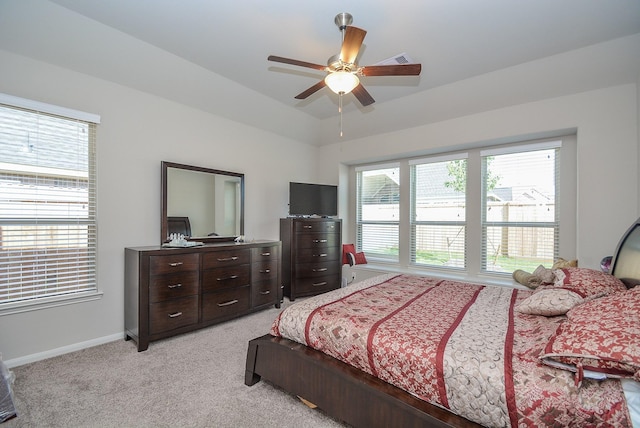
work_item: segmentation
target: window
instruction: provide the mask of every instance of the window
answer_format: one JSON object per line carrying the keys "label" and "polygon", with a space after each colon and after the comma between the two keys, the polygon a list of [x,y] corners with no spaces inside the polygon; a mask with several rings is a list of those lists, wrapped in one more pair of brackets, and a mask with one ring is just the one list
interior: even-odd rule
{"label": "window", "polygon": [[508,150],[486,150],[481,153],[483,174],[482,189],[483,198],[482,219],[483,240],[482,253],[482,267],[485,272],[513,272],[516,268],[531,272],[541,264],[550,265],[558,255],[559,248],[558,193],[556,189],[559,185],[559,160],[560,146],[559,141],[535,146],[515,147]]}
{"label": "window", "polygon": [[11,304],[41,302],[43,298],[76,296],[81,293],[96,292],[96,238],[95,128],[100,119],[95,116],[0,94],[0,308]]}
{"label": "window", "polygon": [[[442,154],[422,158],[402,159],[392,164],[360,166],[354,167],[356,199],[355,234],[357,249],[366,253],[367,259],[374,263],[379,261],[397,264],[402,269],[444,270],[467,277],[478,277],[485,274],[507,276],[517,269],[532,272],[541,264],[549,267],[560,254],[570,257],[575,254],[576,182],[576,144],[575,135],[556,138],[530,141]],[[560,194],[569,195],[560,202]],[[401,179],[409,184],[402,187]]]}
{"label": "window", "polygon": [[467,159],[460,156],[445,159],[437,158],[413,161],[409,162],[411,179],[411,262],[417,265],[465,268],[466,216],[466,191]]}
{"label": "window", "polygon": [[357,184],[356,237],[357,247],[369,256],[388,261],[398,261],[400,209],[400,175],[399,165],[388,165],[371,169],[358,169],[356,175]]}

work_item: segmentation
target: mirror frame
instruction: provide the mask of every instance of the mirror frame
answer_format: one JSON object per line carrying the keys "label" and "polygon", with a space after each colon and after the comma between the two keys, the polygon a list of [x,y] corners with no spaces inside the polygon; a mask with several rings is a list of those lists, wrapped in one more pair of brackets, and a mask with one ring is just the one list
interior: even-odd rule
{"label": "mirror frame", "polygon": [[[168,168],[174,168],[212,174],[223,175],[240,178],[240,235],[244,235],[244,174],[208,168],[165,161],[161,161],[161,243],[168,243],[168,226],[167,205],[168,201],[167,188],[167,172]],[[207,243],[218,242],[234,241],[238,235],[233,236],[224,236],[190,237],[186,240],[194,240]]]}

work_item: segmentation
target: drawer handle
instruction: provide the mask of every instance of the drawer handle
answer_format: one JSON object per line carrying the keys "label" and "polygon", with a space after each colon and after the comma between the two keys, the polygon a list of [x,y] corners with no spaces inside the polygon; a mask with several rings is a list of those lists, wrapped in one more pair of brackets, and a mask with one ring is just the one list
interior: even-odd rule
{"label": "drawer handle", "polygon": [[183,265],[183,262],[172,262],[174,263],[169,263],[169,266],[174,267],[175,267]]}
{"label": "drawer handle", "polygon": [[260,270],[260,273],[270,273],[270,269],[266,269],[264,270]]}
{"label": "drawer handle", "polygon": [[328,270],[328,268],[324,267],[326,268],[312,269],[313,272],[323,272]]}
{"label": "drawer handle", "polygon": [[232,257],[226,258],[217,258],[217,260],[221,262],[230,261],[234,261],[238,259],[237,255]]}
{"label": "drawer handle", "polygon": [[315,240],[312,242],[317,243],[325,243],[329,241],[326,239],[321,239],[319,240]]}
{"label": "drawer handle", "polygon": [[308,229],[312,229],[313,226],[311,225],[303,225],[303,228]]}
{"label": "drawer handle", "polygon": [[261,291],[260,294],[262,295],[266,295],[270,294],[270,290],[265,290],[267,291]]}
{"label": "drawer handle", "polygon": [[221,303],[216,304],[220,307],[228,306],[232,305],[239,302],[237,301],[239,300],[235,299],[233,300]]}
{"label": "drawer handle", "polygon": [[176,284],[168,285],[168,288],[172,289],[181,287],[182,285],[183,284],[180,283]]}
{"label": "drawer handle", "polygon": [[264,252],[260,254],[263,256],[269,256],[272,254],[269,252]]}
{"label": "drawer handle", "polygon": [[313,257],[326,257],[329,255],[325,253],[320,253],[322,254],[314,254]]}
{"label": "drawer handle", "polygon": [[314,283],[312,283],[312,286],[316,287],[319,286],[323,286],[327,284],[327,283],[325,280],[324,282]]}
{"label": "drawer handle", "polygon": [[234,275],[224,278],[217,278],[217,281],[224,281],[228,280],[237,279],[238,277],[238,275]]}
{"label": "drawer handle", "polygon": [[175,312],[177,313],[172,313],[167,315],[171,318],[175,318],[183,315],[183,313],[181,312]]}

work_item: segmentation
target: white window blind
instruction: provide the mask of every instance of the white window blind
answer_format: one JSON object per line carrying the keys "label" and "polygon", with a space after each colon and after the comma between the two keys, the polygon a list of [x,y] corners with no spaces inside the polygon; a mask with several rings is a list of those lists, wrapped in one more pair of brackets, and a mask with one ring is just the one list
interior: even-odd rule
{"label": "white window blind", "polygon": [[[96,189],[95,154],[96,124],[86,119],[100,120],[97,116],[87,115],[82,119],[45,113],[55,109],[45,108],[34,110],[40,103],[0,104],[0,308],[4,304],[96,291]],[[57,111],[73,114],[72,110],[61,109]],[[0,102],[6,102],[7,97],[0,97]]]}
{"label": "white window blind", "polygon": [[398,165],[386,165],[373,169],[356,169],[357,206],[356,213],[356,246],[359,251],[364,251],[367,258],[398,262],[399,238],[400,206],[400,169]]}
{"label": "white window blind", "polygon": [[560,141],[534,145],[515,147],[506,150],[489,150],[481,152],[482,166],[482,269],[486,272],[513,272],[516,268],[531,272],[540,265],[550,266],[559,254],[559,189]]}
{"label": "white window blind", "polygon": [[410,162],[411,190],[411,246],[410,251],[411,263],[417,265],[456,268],[465,268],[466,246],[466,203],[467,159],[463,156],[427,159]]}

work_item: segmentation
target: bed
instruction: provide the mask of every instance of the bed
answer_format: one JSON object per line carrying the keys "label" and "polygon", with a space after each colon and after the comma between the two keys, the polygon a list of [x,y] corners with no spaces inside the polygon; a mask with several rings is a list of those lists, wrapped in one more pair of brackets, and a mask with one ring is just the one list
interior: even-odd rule
{"label": "bed", "polygon": [[252,385],[263,379],[313,404],[335,418],[355,427],[494,426],[636,426],[640,373],[640,287],[634,287],[640,278],[640,222],[636,222],[623,236],[614,255],[611,275],[592,269],[569,267],[555,270],[553,282],[533,290],[473,284],[404,274],[386,274],[296,303],[286,308],[274,321],[270,334],[249,341],[244,384]]}

